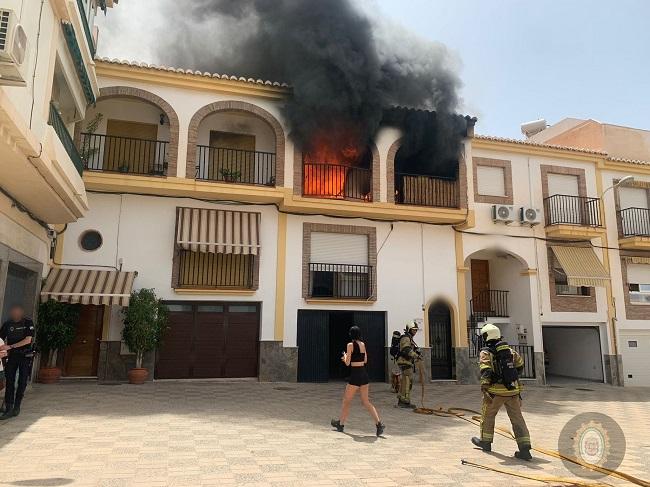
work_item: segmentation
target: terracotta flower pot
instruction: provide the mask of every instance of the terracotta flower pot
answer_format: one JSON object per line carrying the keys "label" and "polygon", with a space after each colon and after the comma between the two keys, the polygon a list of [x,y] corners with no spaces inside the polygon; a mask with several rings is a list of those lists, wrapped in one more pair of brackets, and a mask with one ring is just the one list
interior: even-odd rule
{"label": "terracotta flower pot", "polygon": [[39,381],[44,384],[52,384],[57,383],[61,376],[61,369],[55,367],[51,368],[49,367],[39,369]]}
{"label": "terracotta flower pot", "polygon": [[135,368],[128,371],[128,375],[129,383],[134,384],[143,384],[147,379],[149,374],[147,369],[143,368]]}

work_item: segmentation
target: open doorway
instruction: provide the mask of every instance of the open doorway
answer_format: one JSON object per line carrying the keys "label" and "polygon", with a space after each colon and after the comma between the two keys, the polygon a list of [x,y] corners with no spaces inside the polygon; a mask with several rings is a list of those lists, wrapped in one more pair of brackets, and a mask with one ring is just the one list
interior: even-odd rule
{"label": "open doorway", "polygon": [[543,326],[543,333],[546,375],[548,383],[578,382],[604,382],[601,346],[599,328],[594,326]]}
{"label": "open doorway", "polygon": [[385,344],[386,340],[385,312],[298,310],[297,333],[298,357],[298,381],[303,382],[321,382],[346,380],[350,371],[340,360],[349,340],[348,331],[353,324],[360,327],[368,355],[368,374],[371,381],[385,382],[386,358]]}

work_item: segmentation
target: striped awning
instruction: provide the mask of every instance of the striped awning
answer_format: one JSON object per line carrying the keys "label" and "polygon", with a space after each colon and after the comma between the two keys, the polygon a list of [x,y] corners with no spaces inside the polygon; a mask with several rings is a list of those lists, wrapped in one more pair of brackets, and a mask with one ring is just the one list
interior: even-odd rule
{"label": "striped awning", "polygon": [[179,248],[195,252],[233,254],[250,254],[257,255],[260,247],[259,229],[260,223],[260,213],[197,208],[177,207],[176,236],[176,244]]}
{"label": "striped awning", "polygon": [[74,268],[53,268],[47,277],[41,292],[41,301],[51,299],[63,302],[100,305],[109,305],[128,306],[134,280],[138,272],[125,272],[113,270],[98,270]]}
{"label": "striped awning", "polygon": [[632,256],[624,258],[628,261],[633,264],[650,264],[650,257]]}
{"label": "striped awning", "polygon": [[606,285],[610,278],[607,271],[592,248],[588,247],[554,246],[550,246],[552,250],[559,262],[567,277],[567,285],[574,286],[601,287]]}

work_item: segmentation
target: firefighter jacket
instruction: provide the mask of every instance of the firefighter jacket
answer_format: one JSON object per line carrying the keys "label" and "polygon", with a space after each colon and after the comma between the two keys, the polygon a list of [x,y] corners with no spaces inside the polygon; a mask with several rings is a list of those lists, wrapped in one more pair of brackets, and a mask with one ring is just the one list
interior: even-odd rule
{"label": "firefighter jacket", "polygon": [[[481,386],[488,386],[488,393],[499,396],[514,396],[519,395],[522,389],[521,381],[517,381],[515,389],[507,389],[501,382],[496,371],[495,363],[495,357],[490,351],[483,349],[480,353],[479,360],[480,378]],[[502,347],[509,347],[513,356],[514,364],[519,374],[523,373],[524,361],[518,352],[513,349],[505,342],[501,342],[497,344],[497,351]]]}
{"label": "firefighter jacket", "polygon": [[410,333],[406,333],[400,338],[399,347],[399,354],[397,360],[397,364],[401,366],[410,366],[414,365],[415,361],[420,358],[420,354],[419,349],[417,345],[414,341],[412,336]]}

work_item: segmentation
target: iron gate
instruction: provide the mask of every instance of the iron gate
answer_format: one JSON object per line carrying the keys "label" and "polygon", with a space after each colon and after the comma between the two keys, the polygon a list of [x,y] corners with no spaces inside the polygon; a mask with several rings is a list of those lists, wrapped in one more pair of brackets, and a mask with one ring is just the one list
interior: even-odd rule
{"label": "iron gate", "polygon": [[436,303],[429,308],[429,344],[431,348],[431,371],[432,379],[452,379],[453,353],[451,327],[451,316],[449,308],[445,303]]}

